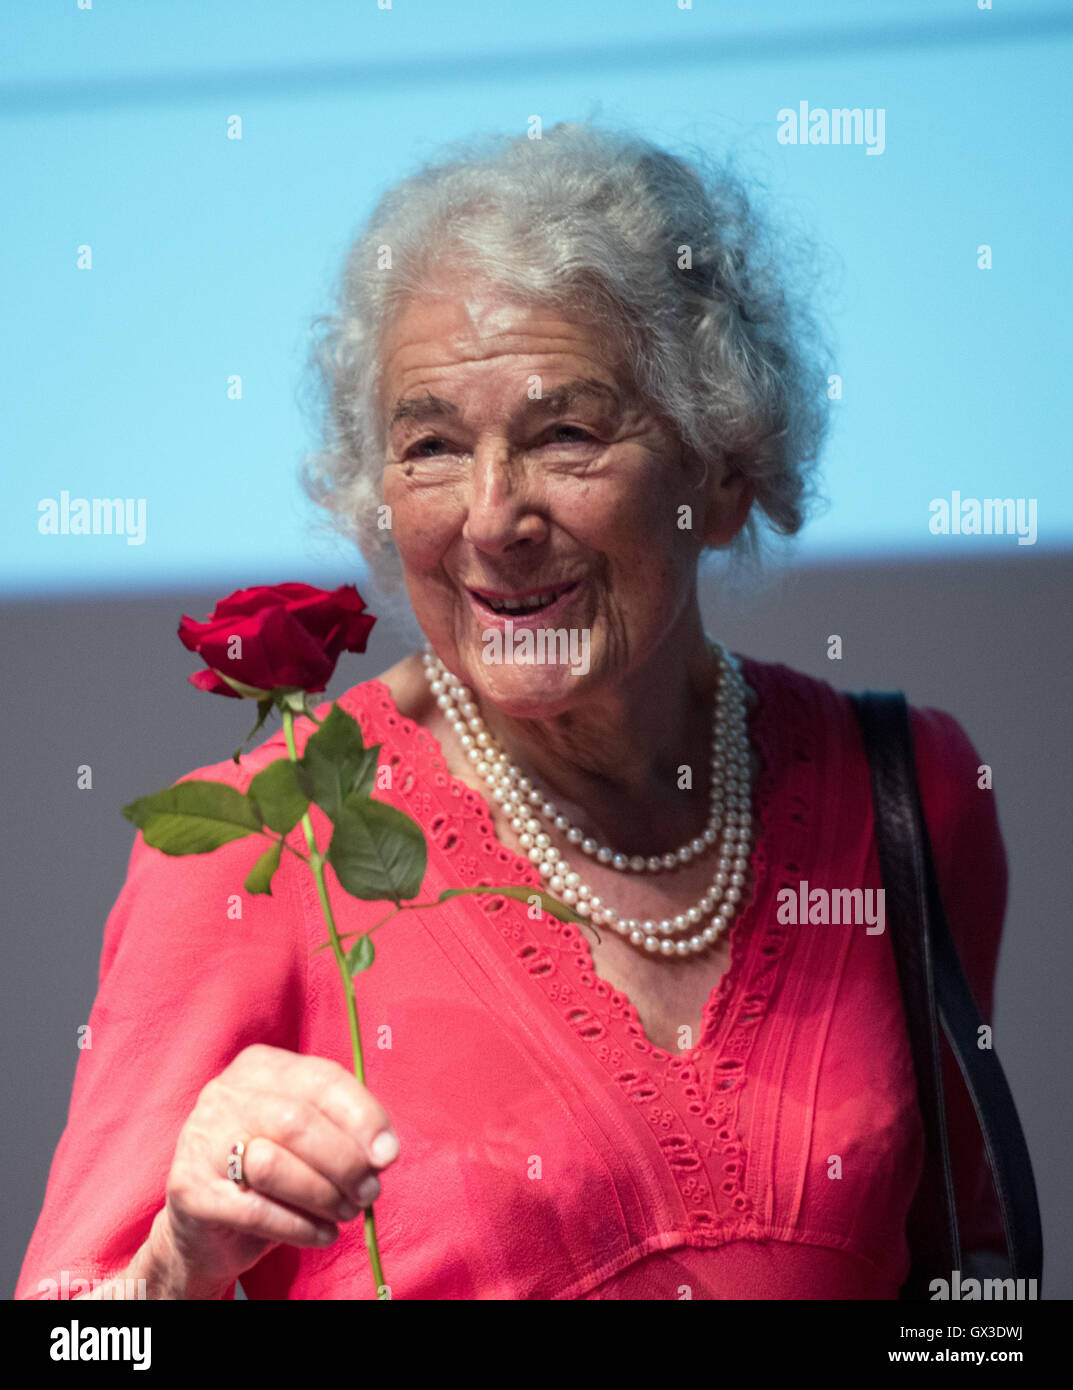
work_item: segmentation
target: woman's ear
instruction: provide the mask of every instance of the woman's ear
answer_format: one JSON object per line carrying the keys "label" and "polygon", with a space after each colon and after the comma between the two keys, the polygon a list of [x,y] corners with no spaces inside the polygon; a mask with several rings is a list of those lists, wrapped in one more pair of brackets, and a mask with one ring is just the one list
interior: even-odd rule
{"label": "woman's ear", "polygon": [[729,545],[745,525],[756,495],[754,484],[727,459],[720,459],[709,464],[706,494],[706,509],[703,533],[705,546],[719,548]]}

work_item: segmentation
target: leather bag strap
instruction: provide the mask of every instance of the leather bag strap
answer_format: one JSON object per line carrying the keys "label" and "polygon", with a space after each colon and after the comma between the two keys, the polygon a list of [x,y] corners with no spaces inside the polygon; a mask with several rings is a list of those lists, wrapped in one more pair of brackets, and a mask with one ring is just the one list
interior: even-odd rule
{"label": "leather bag strap", "polygon": [[1042,1279],[1042,1228],[1030,1156],[1010,1089],[994,1048],[978,1046],[983,1022],[964,974],[943,906],[917,783],[908,705],[902,692],[866,692],[852,697],[869,761],[875,811],[875,836],[891,935],[908,1028],[926,1144],[925,1174],[907,1225],[913,1250],[930,1250],[930,1259],[914,1267],[905,1296],[927,1298],[926,1279],[963,1268],[943,1093],[939,1022],[959,1064],[978,1118],[1000,1205],[1013,1278]]}

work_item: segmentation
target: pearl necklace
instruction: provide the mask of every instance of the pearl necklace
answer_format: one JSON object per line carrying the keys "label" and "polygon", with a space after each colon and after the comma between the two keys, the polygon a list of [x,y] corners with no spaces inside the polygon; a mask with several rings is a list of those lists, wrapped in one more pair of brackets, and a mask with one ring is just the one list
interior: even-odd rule
{"label": "pearl necklace", "polygon": [[[638,948],[654,955],[682,957],[703,952],[716,942],[738,910],[746,880],[751,841],[750,776],[744,683],[738,662],[715,643],[720,675],[713,725],[711,812],[705,832],[675,853],[648,857],[617,854],[574,827],[499,747],[481,718],[471,690],[456,678],[429,649],[422,658],[432,692],[475,769],[489,787],[492,800],[511,813],[511,827],[551,893],[596,924],[606,924]],[[567,863],[542,827],[542,820],[598,861],[622,871],[653,872],[682,865],[720,841],[721,851],[713,881],[705,896],[684,912],[660,921],[625,918],[603,902]],[[702,930],[696,930],[705,918],[713,919]]]}

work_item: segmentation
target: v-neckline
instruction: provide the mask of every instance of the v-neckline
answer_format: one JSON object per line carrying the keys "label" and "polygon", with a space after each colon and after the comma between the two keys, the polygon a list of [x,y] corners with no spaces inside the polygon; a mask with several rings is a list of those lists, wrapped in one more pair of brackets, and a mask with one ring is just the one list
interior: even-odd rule
{"label": "v-neckline", "polygon": [[[574,960],[573,969],[581,975],[588,973],[633,1020],[636,1033],[652,1061],[688,1067],[709,1049],[723,1021],[742,975],[760,890],[755,864],[750,862],[750,899],[739,907],[725,936],[731,954],[728,967],[713,985],[703,1008],[695,1046],[673,1054],[649,1039],[639,1013],[628,994],[597,974],[590,943],[583,932],[565,923],[559,929],[562,939],[577,943],[581,962]],[[365,684],[381,692],[407,736],[415,739],[420,731],[430,754],[440,760],[446,785],[434,789],[445,811],[452,812],[459,799],[466,796],[488,824],[488,837],[500,861],[526,863],[525,872],[514,875],[528,880],[523,886],[544,887],[535,868],[499,838],[490,806],[481,792],[451,772],[440,740],[426,727],[400,711],[389,687],[380,678],[372,678]],[[748,717],[750,744],[759,764],[753,786],[753,813],[754,833],[751,861],[755,861],[757,846],[763,841],[765,808],[763,799],[756,792],[767,770],[757,732],[764,701],[756,682],[745,677],[756,698]],[[753,666],[749,659],[741,656],[743,675]],[[507,899],[508,903],[524,913],[524,905]]]}

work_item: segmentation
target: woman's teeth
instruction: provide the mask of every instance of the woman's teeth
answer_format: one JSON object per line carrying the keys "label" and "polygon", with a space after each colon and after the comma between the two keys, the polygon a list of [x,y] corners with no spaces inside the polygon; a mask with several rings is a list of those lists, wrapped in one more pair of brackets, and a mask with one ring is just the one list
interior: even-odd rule
{"label": "woman's teeth", "polygon": [[483,601],[496,612],[519,613],[531,612],[547,606],[552,603],[561,591],[553,590],[523,599],[506,599],[502,600],[487,598]]}

